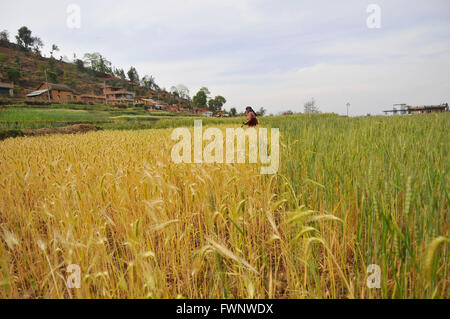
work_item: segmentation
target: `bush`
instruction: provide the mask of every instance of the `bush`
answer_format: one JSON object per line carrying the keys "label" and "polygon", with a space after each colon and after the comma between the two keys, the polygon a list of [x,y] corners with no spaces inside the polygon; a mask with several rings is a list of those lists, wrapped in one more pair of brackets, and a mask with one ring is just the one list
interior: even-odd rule
{"label": "bush", "polygon": [[[47,101],[31,100],[26,100],[25,103],[27,105],[42,105],[47,106],[51,105],[52,103]],[[53,104],[57,104],[55,103],[54,103]]]}
{"label": "bush", "polygon": [[81,105],[86,105],[86,103],[85,102],[80,100],[81,101],[73,101],[68,104]]}
{"label": "bush", "polygon": [[9,81],[18,82],[21,78],[21,73],[19,69],[13,68],[9,68],[6,73],[7,73],[7,78]]}
{"label": "bush", "polygon": [[24,134],[21,130],[13,129],[11,130],[0,130],[0,140],[3,140],[7,138],[15,137],[19,137],[24,136]]}

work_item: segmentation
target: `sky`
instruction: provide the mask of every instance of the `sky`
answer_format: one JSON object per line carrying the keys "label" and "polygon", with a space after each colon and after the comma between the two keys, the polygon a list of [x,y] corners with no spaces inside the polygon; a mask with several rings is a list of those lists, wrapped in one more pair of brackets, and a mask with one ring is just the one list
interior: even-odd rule
{"label": "sky", "polygon": [[[24,25],[44,41],[43,55],[48,56],[52,44],[57,44],[60,49],[56,56],[81,57],[88,52],[99,52],[116,66],[128,70],[130,66],[136,67],[140,76],[153,75],[160,86],[169,89],[175,85],[182,84],[189,87],[191,97],[203,86],[207,86],[213,96],[221,95],[228,99],[224,109],[235,107],[240,111],[249,105],[256,109],[264,107],[270,115],[285,111],[302,112],[306,102],[314,98],[321,111],[346,114],[348,102],[351,116],[371,114],[376,115],[398,103],[413,105],[450,103],[450,1],[446,0],[368,0],[282,0],[278,1],[226,0],[170,0],[160,1],[138,0],[118,1],[110,0],[84,1],[30,1],[16,0],[2,3],[0,14],[0,30],[7,29],[10,33],[10,39],[14,39],[18,28]],[[72,5],[79,9],[79,21],[77,12]]]}

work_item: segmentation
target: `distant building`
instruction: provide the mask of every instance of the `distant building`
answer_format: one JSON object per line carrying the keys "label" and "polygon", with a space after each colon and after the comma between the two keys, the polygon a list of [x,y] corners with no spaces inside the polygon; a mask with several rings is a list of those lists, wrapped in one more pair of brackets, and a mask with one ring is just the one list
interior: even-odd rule
{"label": "distant building", "polygon": [[204,112],[203,111],[202,116],[211,117],[213,116],[213,112],[209,111],[205,111],[207,112]]}
{"label": "distant building", "polygon": [[126,89],[119,87],[109,85],[104,87],[104,94],[106,98],[107,103],[115,104],[122,103],[133,103],[135,98],[135,93],[133,92],[127,91]]}
{"label": "distant building", "polygon": [[92,94],[84,94],[82,95],[81,96],[81,100],[86,103],[92,103],[101,104],[105,104],[106,99],[105,96],[100,96]]}
{"label": "distant building", "polygon": [[150,106],[154,106],[157,105],[157,102],[150,98],[142,98],[138,101],[141,102],[146,105]]}
{"label": "distant building", "polygon": [[0,96],[6,96],[13,97],[14,93],[13,91],[14,85],[11,83],[0,82]]}
{"label": "distant building", "polygon": [[418,106],[416,107],[408,106],[408,114],[414,114],[431,113],[435,113],[448,112],[449,110],[448,103],[436,106]]}
{"label": "distant building", "polygon": [[202,115],[204,113],[209,111],[209,110],[205,108],[203,109],[194,109],[195,114],[200,115]]}
{"label": "distant building", "polygon": [[[404,114],[416,114],[435,113],[448,112],[449,110],[448,103],[444,103],[446,104],[437,105],[423,106],[408,106],[405,104],[395,104],[392,110],[388,110],[382,111],[386,114],[392,113],[393,115]],[[398,108],[397,110],[396,106],[400,106],[399,110]]]}
{"label": "distant building", "polygon": [[81,99],[80,93],[73,89],[67,86],[62,84],[46,83],[44,82],[34,91],[26,95],[28,98],[44,100],[48,101],[50,96],[50,101],[54,101],[62,103],[69,103],[75,101],[80,101]]}
{"label": "distant building", "polygon": [[408,110],[408,106],[405,104],[394,104],[394,109],[396,106],[399,107],[399,114],[403,115],[407,114]]}
{"label": "distant building", "polygon": [[229,117],[229,115],[222,110],[221,110],[216,113],[216,117]]}

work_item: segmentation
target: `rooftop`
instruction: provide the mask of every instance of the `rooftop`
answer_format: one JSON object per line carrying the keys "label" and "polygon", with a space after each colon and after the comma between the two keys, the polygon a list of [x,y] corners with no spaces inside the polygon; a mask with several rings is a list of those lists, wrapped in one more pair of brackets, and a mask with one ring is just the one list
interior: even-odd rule
{"label": "rooftop", "polygon": [[46,83],[45,82],[40,85],[41,87],[43,84],[47,84],[47,86],[50,90],[54,90],[67,91],[71,92],[74,94],[81,94],[75,90],[71,88],[66,85],[62,84]]}
{"label": "rooftop", "polygon": [[30,93],[25,96],[29,97],[33,97],[38,96],[44,93],[48,92],[48,89],[43,89],[45,90],[37,90]]}

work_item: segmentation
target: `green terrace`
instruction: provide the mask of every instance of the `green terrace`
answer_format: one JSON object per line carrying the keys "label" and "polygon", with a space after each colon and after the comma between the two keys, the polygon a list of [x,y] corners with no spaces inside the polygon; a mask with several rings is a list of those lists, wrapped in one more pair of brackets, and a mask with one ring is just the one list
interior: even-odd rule
{"label": "green terrace", "polygon": [[207,118],[189,114],[181,113],[175,113],[163,111],[148,111],[141,107],[120,108],[115,106],[99,105],[65,104],[34,105],[17,104],[13,105],[4,105],[0,106],[0,131],[29,129],[52,128],[68,126],[76,124],[92,124],[101,129],[124,130],[130,130],[160,128],[168,128],[184,126],[192,126],[195,118],[202,118],[204,125],[213,124],[227,123],[234,124],[241,124],[243,119],[238,117],[232,118]]}

